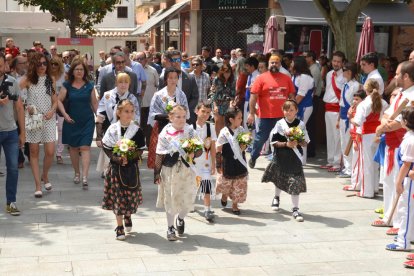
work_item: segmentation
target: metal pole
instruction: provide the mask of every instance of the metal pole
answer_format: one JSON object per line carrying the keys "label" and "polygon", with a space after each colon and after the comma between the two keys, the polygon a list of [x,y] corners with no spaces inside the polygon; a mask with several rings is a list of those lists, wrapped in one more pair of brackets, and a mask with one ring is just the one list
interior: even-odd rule
{"label": "metal pole", "polygon": [[332,32],[330,26],[328,29],[328,37],[327,44],[326,55],[329,59],[331,57],[332,45]]}

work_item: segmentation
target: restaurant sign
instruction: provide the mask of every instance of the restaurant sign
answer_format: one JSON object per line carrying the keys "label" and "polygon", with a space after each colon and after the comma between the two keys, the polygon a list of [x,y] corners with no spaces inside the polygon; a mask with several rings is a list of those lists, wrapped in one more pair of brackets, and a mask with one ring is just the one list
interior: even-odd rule
{"label": "restaurant sign", "polygon": [[268,5],[269,1],[267,0],[202,0],[200,4],[200,8],[203,9],[212,9],[225,10],[246,9],[253,9],[268,8]]}

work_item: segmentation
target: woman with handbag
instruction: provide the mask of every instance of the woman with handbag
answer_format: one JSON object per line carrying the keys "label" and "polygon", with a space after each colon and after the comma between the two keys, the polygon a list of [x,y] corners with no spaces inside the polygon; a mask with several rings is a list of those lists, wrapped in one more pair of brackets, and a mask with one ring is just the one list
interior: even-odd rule
{"label": "woman with handbag", "polygon": [[[50,60],[50,66],[51,70],[50,74],[53,79],[55,80],[56,84],[56,90],[58,96],[59,94],[61,86],[62,88],[63,83],[65,80],[65,76],[64,67],[62,62],[60,58],[56,56],[57,57],[52,57]],[[57,164],[63,164],[62,153],[64,149],[64,145],[62,143],[62,131],[64,119],[58,111],[56,114],[57,125],[58,131],[58,142],[56,148],[56,158]]]}
{"label": "woman with handbag", "polygon": [[[23,77],[20,83],[20,88],[23,90],[27,89],[26,112],[25,121],[26,119],[26,140],[29,144],[30,152],[30,163],[35,182],[35,191],[34,196],[38,198],[42,197],[41,181],[43,181],[46,190],[49,191],[53,188],[49,180],[48,175],[49,170],[52,164],[55,149],[56,133],[55,113],[57,106],[57,97],[55,91],[55,85],[54,81],[50,75],[50,65],[46,57],[41,53],[34,53],[29,60],[29,66],[27,75]],[[39,163],[39,145],[44,143],[44,148],[45,154],[43,164],[43,171],[40,176]]]}
{"label": "woman with handbag", "polygon": [[[59,111],[63,114],[64,120],[62,134],[62,143],[70,146],[70,156],[75,175],[73,180],[75,184],[80,184],[80,177],[79,154],[82,158],[82,185],[83,189],[88,189],[88,177],[90,162],[90,147],[92,142],[95,125],[95,120],[94,115],[96,112],[98,105],[94,83],[89,80],[89,74],[88,69],[82,59],[78,58],[73,60],[70,68],[68,72],[68,80],[64,82],[59,95]],[[65,108],[63,102],[68,95],[68,103]]]}

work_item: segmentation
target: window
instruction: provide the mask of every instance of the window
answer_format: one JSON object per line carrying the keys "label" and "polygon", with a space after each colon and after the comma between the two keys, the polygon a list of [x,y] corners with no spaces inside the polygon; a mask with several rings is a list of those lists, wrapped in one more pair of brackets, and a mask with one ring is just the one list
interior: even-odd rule
{"label": "window", "polygon": [[128,18],[128,7],[126,6],[118,6],[117,9],[117,18]]}
{"label": "window", "polygon": [[130,50],[132,52],[137,51],[137,41],[126,41],[125,44]]}

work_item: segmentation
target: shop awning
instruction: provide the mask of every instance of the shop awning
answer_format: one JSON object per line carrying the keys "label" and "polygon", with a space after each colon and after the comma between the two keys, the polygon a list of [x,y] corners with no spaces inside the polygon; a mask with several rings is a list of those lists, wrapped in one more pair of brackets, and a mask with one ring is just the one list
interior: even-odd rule
{"label": "shop awning", "polygon": [[142,35],[144,34],[153,28],[158,26],[164,22],[169,21],[172,17],[176,16],[179,12],[190,4],[190,0],[185,1],[181,2],[175,4],[168,9],[166,10],[162,10],[158,11],[151,16],[148,21],[147,21],[142,25],[134,30],[131,34],[132,35]]}
{"label": "shop awning", "polygon": [[[362,12],[357,24],[362,26],[365,16],[365,15],[371,17],[376,26],[393,25],[414,25],[414,14],[410,9],[406,3],[370,3]],[[327,25],[326,21],[312,0],[279,0],[283,13],[286,18],[286,23],[296,25]],[[344,9],[349,4],[345,1],[335,1],[335,6],[340,10]]]}

